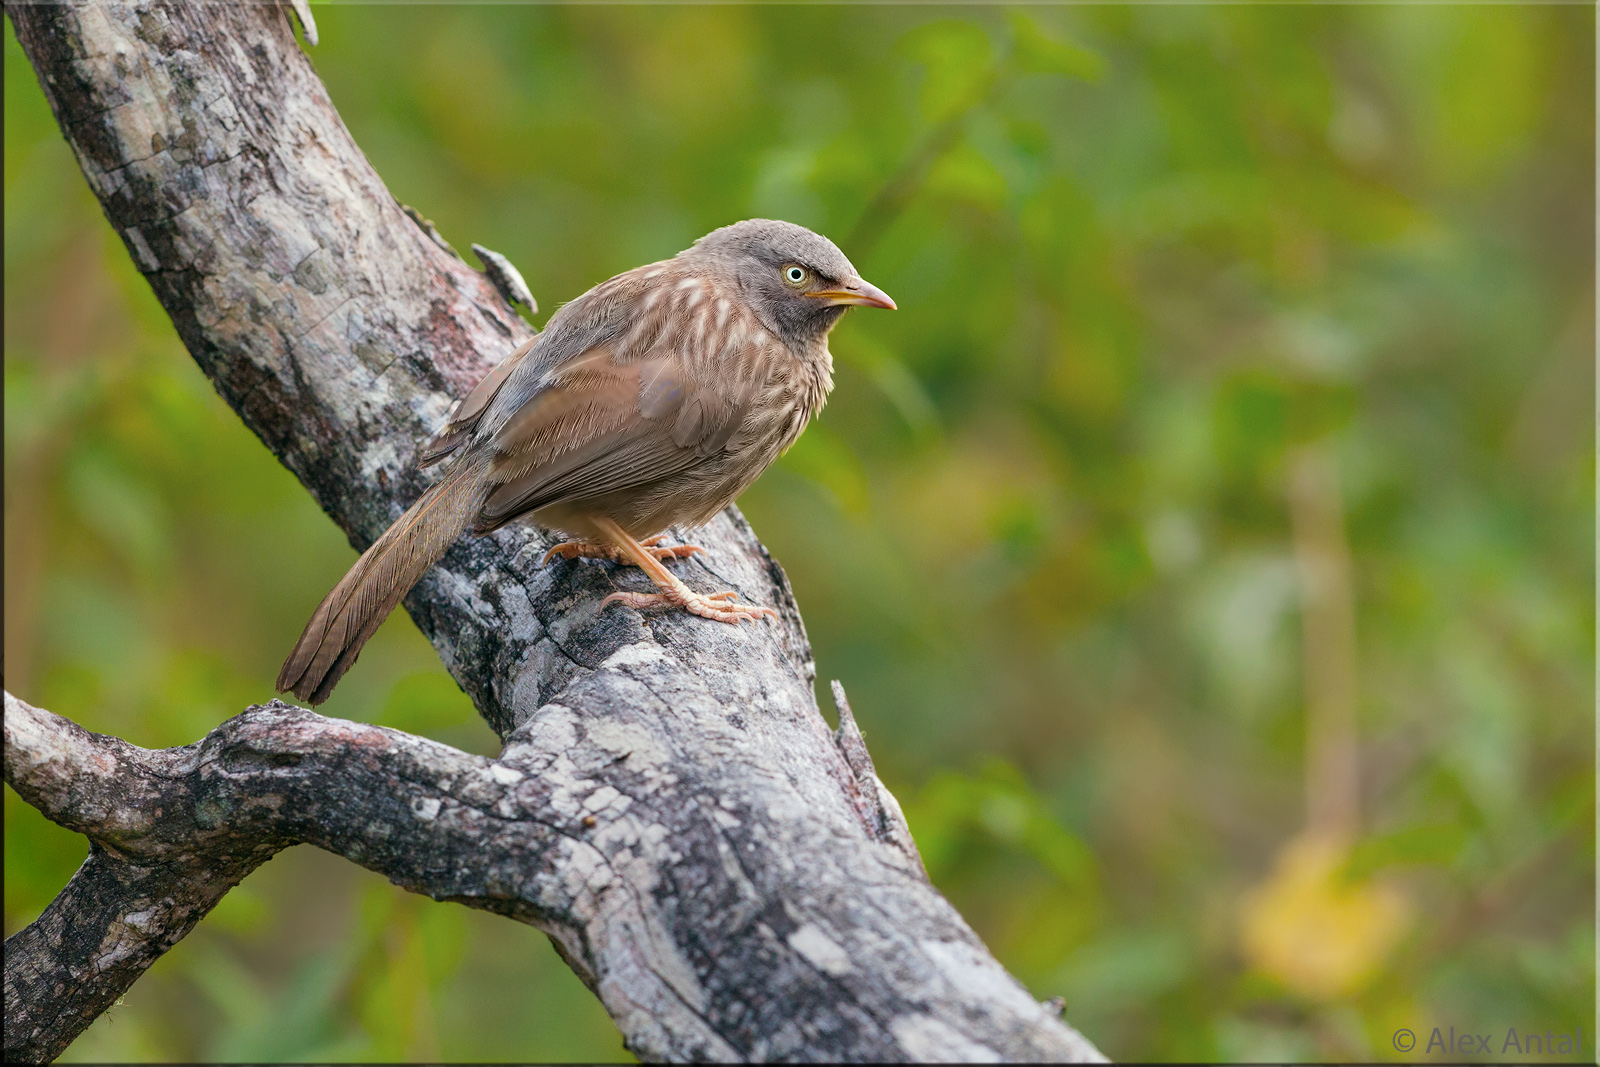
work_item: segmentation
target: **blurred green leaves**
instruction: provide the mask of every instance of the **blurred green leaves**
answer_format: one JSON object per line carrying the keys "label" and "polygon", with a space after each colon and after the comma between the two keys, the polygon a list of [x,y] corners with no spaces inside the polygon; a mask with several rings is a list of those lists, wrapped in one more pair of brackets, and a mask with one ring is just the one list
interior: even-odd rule
{"label": "blurred green leaves", "polygon": [[996,75],[993,46],[984,28],[969,21],[948,19],[923,23],[902,37],[901,46],[924,70],[919,102],[923,118],[931,123],[945,121],[972,108],[986,95]]}
{"label": "blurred green leaves", "polygon": [[923,787],[907,816],[930,874],[937,879],[956,865],[960,848],[982,842],[1019,851],[1034,860],[1057,879],[1066,891],[1079,896],[1094,892],[1095,862],[1084,843],[1048,814],[1026,779],[1011,765],[991,759],[977,776],[948,772],[936,776]]}
{"label": "blurred green leaves", "polygon": [[1101,56],[1072,41],[1049,36],[1023,11],[1010,11],[1008,15],[1008,24],[1014,39],[1014,60],[1019,70],[1029,73],[1057,74],[1089,81],[1098,81],[1106,73],[1106,60]]}

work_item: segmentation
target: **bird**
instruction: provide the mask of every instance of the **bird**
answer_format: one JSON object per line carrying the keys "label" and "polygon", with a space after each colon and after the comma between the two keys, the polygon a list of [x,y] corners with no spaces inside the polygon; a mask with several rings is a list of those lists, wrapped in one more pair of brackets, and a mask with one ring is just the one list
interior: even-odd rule
{"label": "bird", "polygon": [[417,452],[420,469],[444,463],[443,476],[372,544],[317,607],[278,675],[276,687],[314,705],[325,701],[383,619],[464,531],[482,535],[513,522],[529,523],[569,538],[549,549],[543,560],[593,558],[638,565],[660,590],[656,593],[614,592],[601,602],[639,609],[680,607],[704,619],[733,624],[777,615],[771,608],[740,603],[735,592],[695,593],[663,563],[704,551],[697,545],[660,545],[666,529],[702,527],[746,489],[800,434],[823,405],[833,385],[828,334],[851,306],[895,310],[895,301],[863,278],[833,241],[804,227],[779,220],[750,219],[715,229],[675,256],[613,276],[558,309],[542,332],[507,356],[452,410],[442,429]]}

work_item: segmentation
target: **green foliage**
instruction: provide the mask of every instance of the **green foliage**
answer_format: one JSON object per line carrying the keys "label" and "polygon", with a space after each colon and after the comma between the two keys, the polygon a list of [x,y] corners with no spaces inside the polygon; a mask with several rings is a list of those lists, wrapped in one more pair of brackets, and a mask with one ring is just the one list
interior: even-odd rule
{"label": "green foliage", "polygon": [[[1012,970],[1118,1059],[1384,1059],[1396,1027],[1573,1027],[1593,1012],[1594,12],[1586,7],[1146,6],[988,9],[780,6],[318,6],[317,69],[379,174],[459,247],[479,240],[515,261],[546,308],[738,217],[775,214],[829,233],[902,311],[849,317],[835,334],[837,390],[821,420],[740,502],[792,577],[825,678],[844,679],[885,779],[901,798],[935,880]],[[182,744],[262,698],[307,612],[354,556],[340,535],[208,388],[97,210],[8,30],[5,56],[6,685],[40,704],[145,745]],[[69,1051],[69,1060],[613,1059],[624,1055],[603,1012],[531,929],[409,896],[346,864],[297,848],[254,874]],[[1331,458],[1351,568],[1362,824],[1347,848],[1303,838],[1307,701],[1304,549],[1286,486],[1306,449]],[[325,710],[490,753],[494,742],[407,619],[388,623]],[[5,794],[6,931],[34,917],[85,854],[82,843]],[[1344,957],[1285,951],[1314,922]]]}

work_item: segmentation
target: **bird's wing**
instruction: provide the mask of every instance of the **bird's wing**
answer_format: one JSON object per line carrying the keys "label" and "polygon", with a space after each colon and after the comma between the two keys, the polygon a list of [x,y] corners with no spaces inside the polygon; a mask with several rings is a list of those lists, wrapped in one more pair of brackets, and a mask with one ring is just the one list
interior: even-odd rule
{"label": "bird's wing", "polygon": [[675,351],[659,348],[642,357],[619,363],[610,345],[599,345],[550,371],[546,385],[511,416],[488,443],[495,453],[492,480],[499,483],[487,496],[478,527],[489,530],[528,512],[560,502],[593,498],[649,483],[690,468],[721,451],[741,423],[753,390],[735,383],[720,386],[694,380]]}
{"label": "bird's wing", "polygon": [[539,339],[537,335],[513,352],[487,373],[468,395],[453,408],[443,428],[419,451],[417,462],[418,468],[427,468],[452,454],[470,439],[487,407],[497,394],[511,372],[517,367]]}

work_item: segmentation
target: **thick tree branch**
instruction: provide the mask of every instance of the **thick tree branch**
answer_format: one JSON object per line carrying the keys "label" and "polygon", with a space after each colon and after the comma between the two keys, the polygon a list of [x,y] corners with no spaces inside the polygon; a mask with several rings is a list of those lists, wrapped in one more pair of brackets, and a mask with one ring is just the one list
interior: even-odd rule
{"label": "thick tree branch", "polygon": [[[5,779],[22,797],[54,821],[91,838],[90,857],[40,919],[5,942],[5,1054],[8,1062],[50,1061],[249,872],[286,845],[305,840],[342,853],[416,890],[418,862],[438,861],[463,835],[483,834],[484,818],[448,819],[420,834],[414,824],[445,806],[441,782],[472,798],[503,790],[483,759],[392,731],[326,718],[275,702],[239,715],[193,746],[154,752],[87,730],[5,693]],[[496,848],[516,847],[508,834],[500,833]]]}
{"label": "thick tree branch", "polygon": [[[709,553],[678,566],[688,583],[779,608],[778,623],[733,628],[685,615],[598,610],[605,592],[645,586],[636,570],[581,562],[539,568],[543,536],[524,527],[459,542],[406,599],[409,611],[506,746],[498,761],[465,756],[429,742],[272,704],[246,711],[194,747],[150,753],[7,700],[8,746],[16,716],[18,792],[95,841],[89,862],[41,919],[6,942],[7,1042],[52,1056],[252,867],[291,841],[308,841],[381,871],[410,889],[499,911],[542,928],[615,1018],[629,1048],[645,1059],[1088,1059],[1098,1054],[1009,977],[924,875],[904,825],[844,710],[837,740],[815,707],[810,647],[783,573],[732,508],[695,538]],[[6,8],[90,185],[197,362],[243,419],[301,480],[359,548],[372,541],[424,486],[409,460],[453,400],[529,333],[491,281],[450,254],[393,200],[350,138],[278,6],[93,2]],[[131,963],[108,980],[100,951],[113,931]],[[55,1027],[51,1042],[22,1035]]]}

